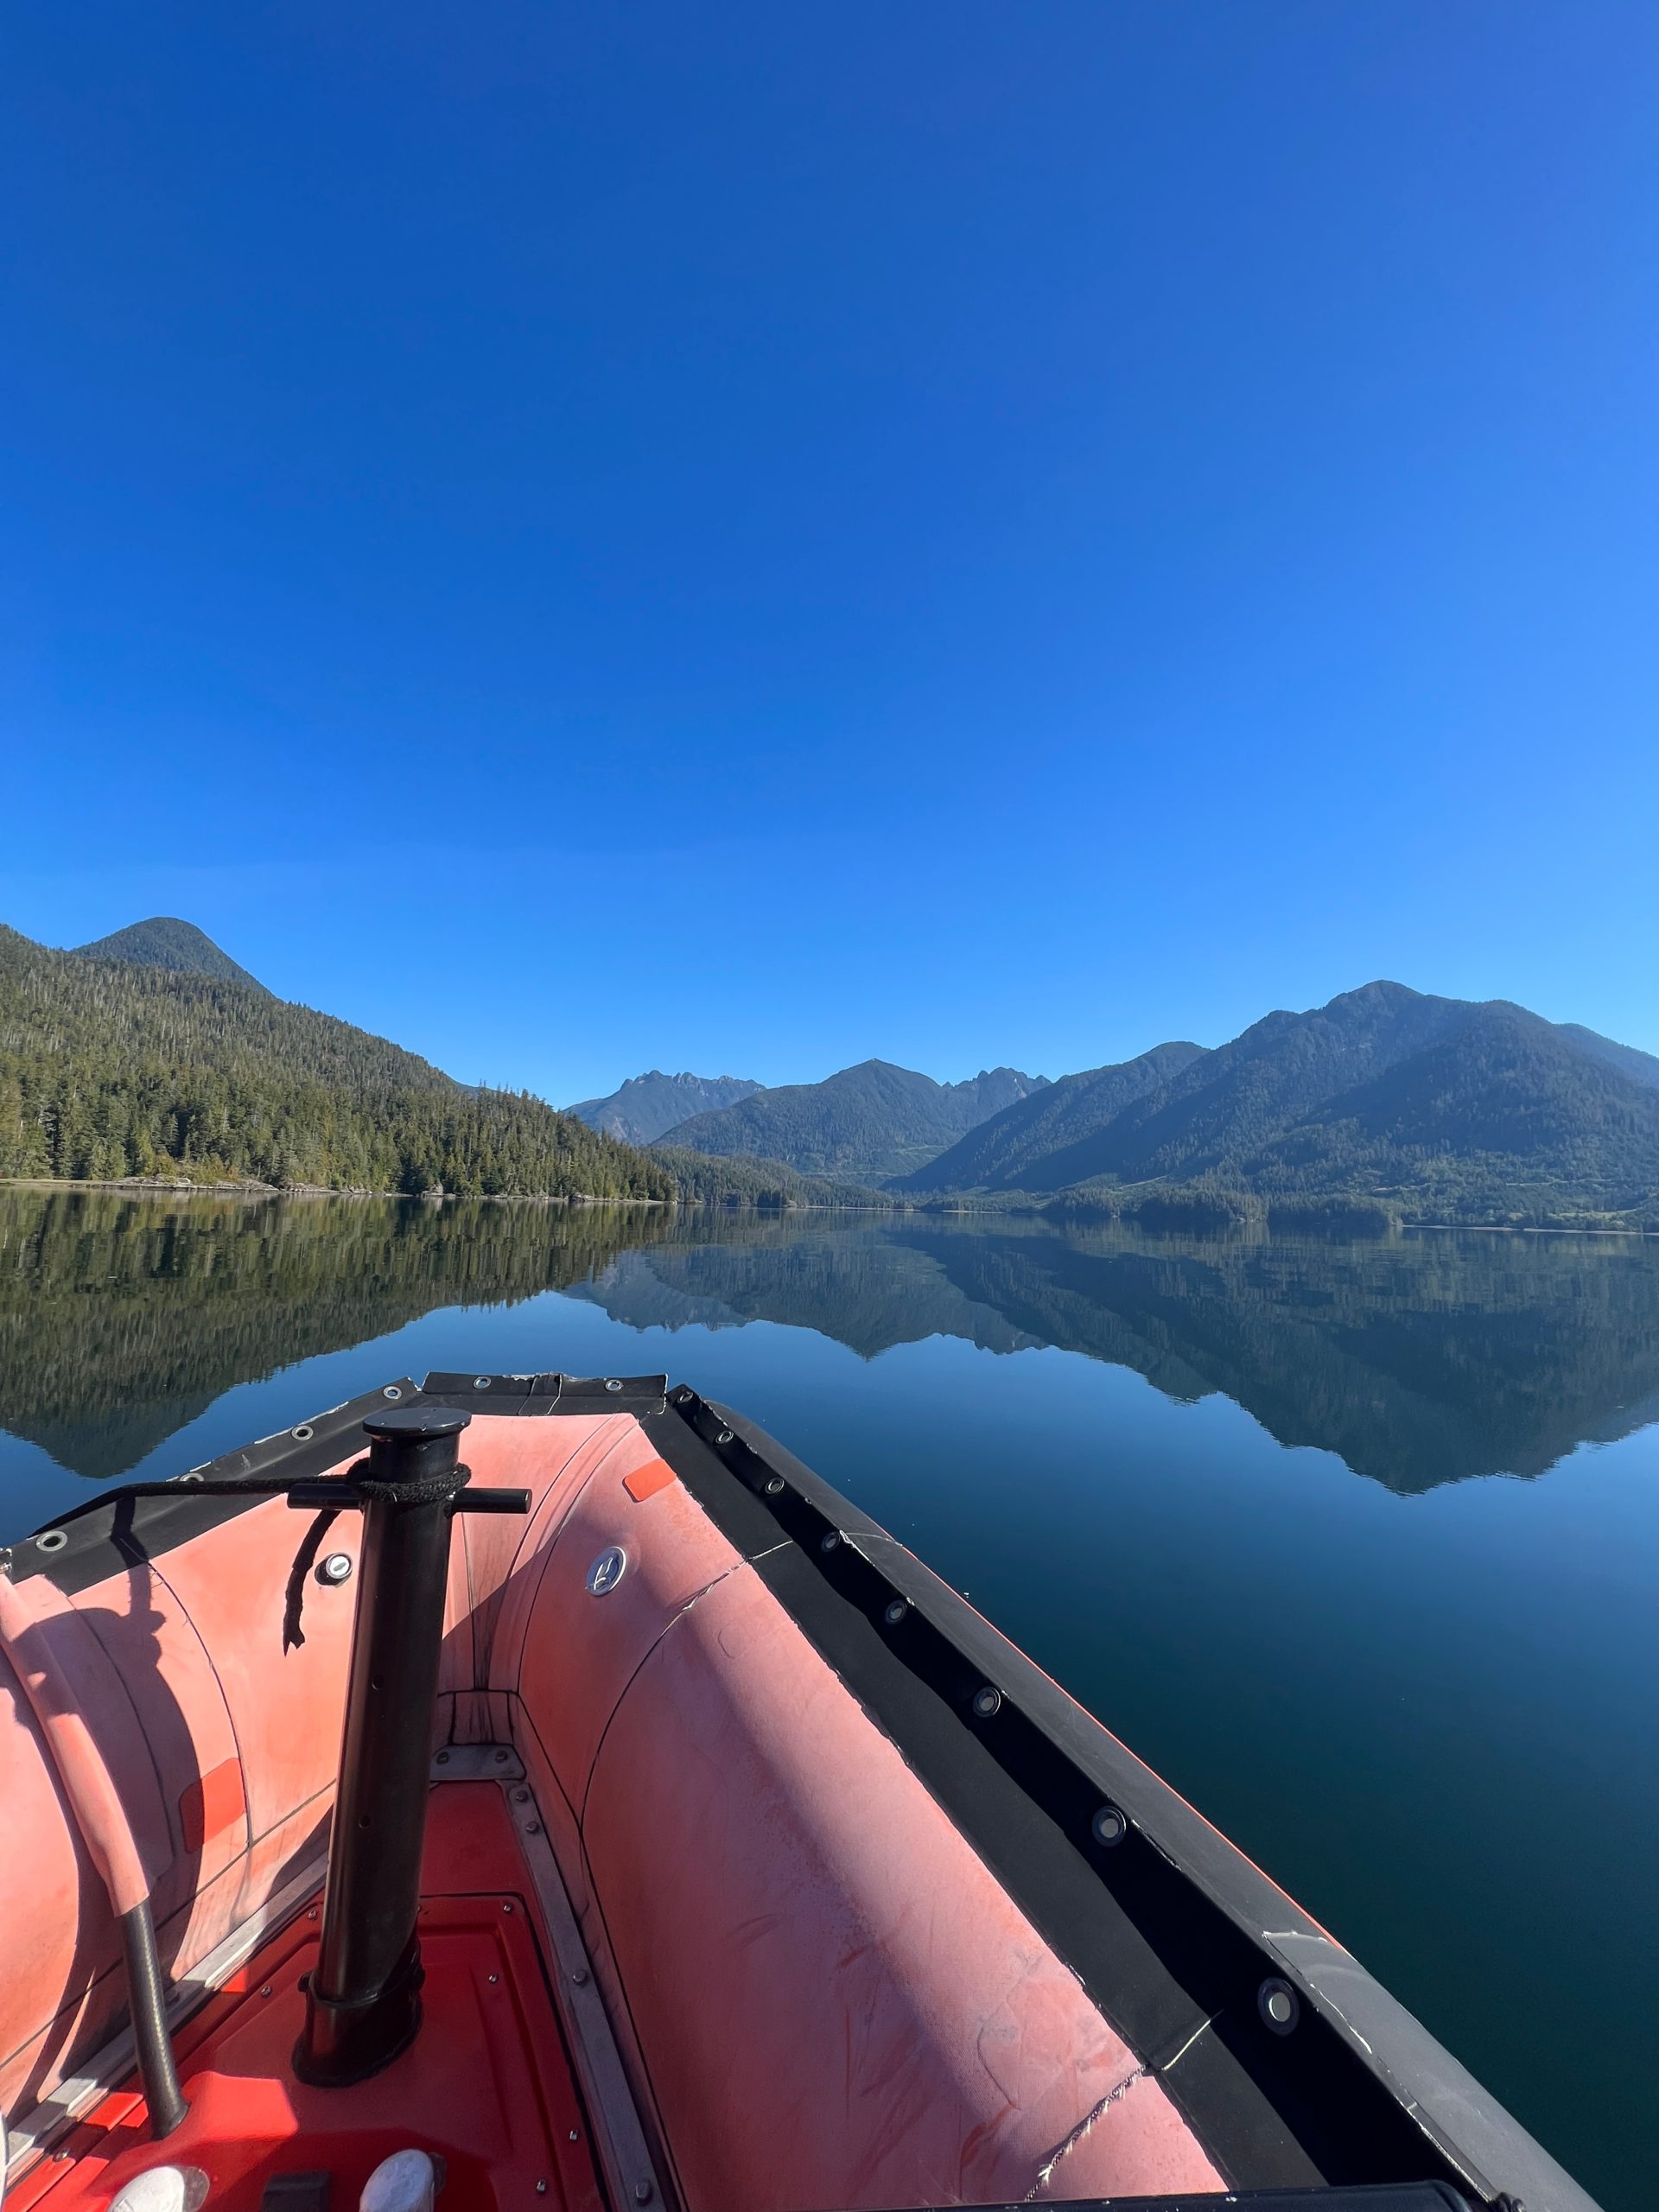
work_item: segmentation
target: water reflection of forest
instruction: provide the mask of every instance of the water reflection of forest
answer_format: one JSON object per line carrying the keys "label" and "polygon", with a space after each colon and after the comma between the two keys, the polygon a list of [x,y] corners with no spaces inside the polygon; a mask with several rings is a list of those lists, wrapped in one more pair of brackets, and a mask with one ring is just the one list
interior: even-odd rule
{"label": "water reflection of forest", "polygon": [[513,1304],[576,1280],[669,1222],[664,1210],[339,1198],[267,1199],[131,1198],[113,1192],[21,1190],[0,1193],[0,1423],[84,1477],[103,1480],[124,1471],[232,1387],[305,1358],[375,1338],[443,1306]]}
{"label": "water reflection of forest", "polygon": [[819,1332],[867,1356],[937,1334],[961,1337],[999,1353],[1050,1344],[1133,1369],[1180,1401],[1224,1392],[1285,1443],[1329,1448],[1355,1470],[1407,1492],[1479,1472],[1538,1473],[1582,1440],[1615,1438],[1659,1415],[1659,1251],[1634,1243],[1428,1234],[1358,1244],[1279,1240],[1194,1241],[1023,1221],[679,1215],[659,1210],[358,1200],[188,1200],[19,1190],[0,1194],[0,1357],[6,1427],[85,1476],[105,1480],[130,1466],[231,1388],[302,1358],[363,1343],[442,1306],[506,1304],[561,1289],[636,1327],[734,1326],[761,1319]]}

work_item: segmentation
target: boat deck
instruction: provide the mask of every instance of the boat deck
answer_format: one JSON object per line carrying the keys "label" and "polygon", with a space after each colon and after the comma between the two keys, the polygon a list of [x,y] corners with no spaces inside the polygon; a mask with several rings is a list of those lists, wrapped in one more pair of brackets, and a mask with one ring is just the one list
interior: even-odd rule
{"label": "boat deck", "polygon": [[551,1995],[554,1949],[537,1899],[537,1885],[499,1783],[480,1779],[433,1789],[423,1866],[420,1934],[425,1974],[423,2031],[385,2071],[351,2088],[315,2088],[296,2081],[289,2058],[305,2018],[302,1980],[316,1960],[321,1895],[263,1945],[175,2038],[188,2118],[162,2146],[151,2141],[137,2081],[111,2094],[8,2194],[8,2212],[106,2204],[132,2176],[162,2162],[201,2168],[222,2212],[258,2212],[266,2202],[290,2212],[351,2212],[372,2169],[392,2152],[415,2146],[443,2158],[445,2211],[601,2212],[604,2203],[585,2109]]}

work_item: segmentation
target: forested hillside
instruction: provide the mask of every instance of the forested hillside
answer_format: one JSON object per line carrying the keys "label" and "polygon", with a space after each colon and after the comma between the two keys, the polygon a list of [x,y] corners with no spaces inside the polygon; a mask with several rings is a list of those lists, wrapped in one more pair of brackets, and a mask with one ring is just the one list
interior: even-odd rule
{"label": "forested hillside", "polygon": [[686,1203],[775,1208],[804,1206],[891,1210],[896,1202],[882,1192],[855,1182],[804,1175],[778,1161],[738,1154],[719,1159],[666,1142],[652,1146],[650,1155],[672,1174],[679,1197]]}
{"label": "forested hillside", "polygon": [[656,1198],[674,1195],[673,1179],[661,1165],[524,1095],[463,1089],[423,1059],[345,1022],[273,998],[256,985],[49,950],[0,925],[0,1175],[110,1179],[131,1175],[364,1189]]}
{"label": "forested hillside", "polygon": [[719,1113],[700,1115],[666,1133],[672,1144],[718,1156],[748,1155],[781,1162],[800,1173],[876,1183],[918,1167],[988,1116],[1044,1087],[1046,1080],[1001,1067],[958,1084],[943,1085],[925,1075],[873,1058],[818,1083],[766,1089]]}

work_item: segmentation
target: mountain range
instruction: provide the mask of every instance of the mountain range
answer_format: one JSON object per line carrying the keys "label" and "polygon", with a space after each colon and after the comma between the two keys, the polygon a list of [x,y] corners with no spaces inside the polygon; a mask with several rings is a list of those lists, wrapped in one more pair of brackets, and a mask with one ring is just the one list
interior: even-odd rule
{"label": "mountain range", "polygon": [[[1056,1191],[1205,1182],[1259,1192],[1412,1194],[1456,1212],[1555,1204],[1622,1211],[1649,1203],[1659,1190],[1659,1060],[1576,1027],[1560,1027],[1507,1001],[1477,1003],[1423,995],[1393,982],[1375,982],[1305,1014],[1274,1012],[1214,1051],[1167,1046],[1140,1060],[1066,1078],[1041,1097],[1009,1108],[904,1180],[906,1190]],[[1150,1081],[1147,1063],[1168,1056]]]}
{"label": "mountain range", "polygon": [[763,1087],[754,1081],[730,1077],[702,1077],[687,1073],[670,1075],[654,1070],[628,1080],[607,1096],[582,1101],[564,1109],[588,1127],[634,1145],[647,1145],[696,1116],[719,1112],[759,1092]]}
{"label": "mountain range", "polygon": [[1414,1217],[1487,1220],[1659,1217],[1659,1058],[1575,1024],[1555,1024],[1508,1001],[1461,1001],[1379,981],[1305,1012],[1274,1011],[1224,1046],[1170,1041],[1130,1060],[1047,1081],[1003,1068],[955,1085],[874,1060],[814,1083],[766,1090],[673,1127],[656,1141],[707,1155],[764,1157],[804,1173],[851,1179],[902,1203],[1061,1201],[1150,1214],[1240,1192],[1268,1203],[1377,1200]]}
{"label": "mountain range", "polygon": [[1046,1087],[1046,1079],[1001,1066],[955,1084],[873,1058],[840,1071],[820,1083],[762,1090],[719,1111],[701,1113],[668,1131],[674,1145],[716,1157],[746,1155],[779,1160],[804,1173],[851,1179],[874,1185],[920,1166],[983,1121]]}
{"label": "mountain range", "polygon": [[1274,1218],[1364,1210],[1421,1220],[1659,1226],[1659,1058],[1575,1024],[1555,1024],[1508,1001],[1465,1002],[1379,981],[1305,1012],[1274,1011],[1219,1047],[1171,1041],[1128,1061],[1047,1080],[1004,1065],[952,1084],[875,1058],[812,1083],[765,1088],[746,1078],[650,1072],[563,1114],[528,1094],[474,1090],[388,1040],[276,997],[191,924],[158,917],[70,952],[53,951],[0,926],[0,1176],[245,1181],[385,1190],[673,1198],[701,1203],[1088,1210],[1132,1214],[1142,1222],[1232,1218],[1246,1205]]}

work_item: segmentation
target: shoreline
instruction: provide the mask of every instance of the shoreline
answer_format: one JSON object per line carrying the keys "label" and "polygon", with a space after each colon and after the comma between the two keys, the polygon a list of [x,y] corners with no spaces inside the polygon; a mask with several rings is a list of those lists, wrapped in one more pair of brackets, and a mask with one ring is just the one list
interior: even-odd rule
{"label": "shoreline", "polygon": [[135,1178],[111,1179],[0,1176],[0,1190],[103,1192],[136,1198],[238,1197],[255,1200],[321,1198],[387,1199],[435,1205],[454,1202],[584,1206],[675,1206],[683,1201],[643,1197],[613,1198],[582,1193],[566,1194],[507,1192],[479,1193],[396,1192],[364,1186],[274,1185],[261,1183],[222,1181],[209,1183]]}
{"label": "shoreline", "polygon": [[[874,1203],[867,1206],[793,1200],[781,1206],[721,1200],[513,1192],[472,1193],[449,1192],[416,1193],[365,1188],[227,1182],[203,1183],[133,1178],[106,1179],[0,1176],[0,1191],[103,1192],[135,1198],[237,1198],[254,1201],[321,1198],[383,1199],[436,1206],[452,1203],[565,1207],[634,1207],[718,1213],[876,1215],[995,1221],[1039,1217],[1056,1226],[1124,1226],[1148,1237],[1189,1236],[1206,1240],[1240,1233],[1238,1230],[1142,1228],[1122,1217],[1105,1213],[1091,1223],[1085,1214],[1049,1213],[1046,1208],[941,1204]],[[1319,1241],[1378,1243],[1389,1234],[1433,1232],[1659,1241],[1659,1230],[1601,1226],[1423,1220],[1401,1220],[1382,1236],[1325,1234]],[[1266,1232],[1288,1238],[1320,1233],[1306,1228]]]}

